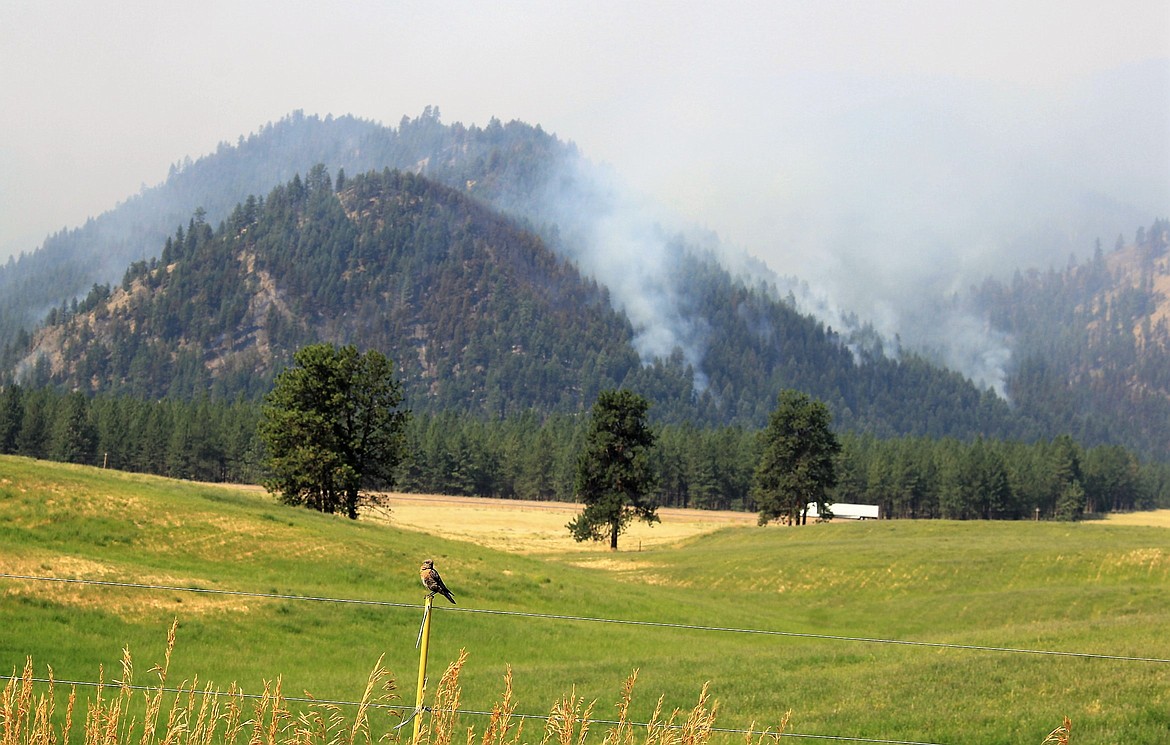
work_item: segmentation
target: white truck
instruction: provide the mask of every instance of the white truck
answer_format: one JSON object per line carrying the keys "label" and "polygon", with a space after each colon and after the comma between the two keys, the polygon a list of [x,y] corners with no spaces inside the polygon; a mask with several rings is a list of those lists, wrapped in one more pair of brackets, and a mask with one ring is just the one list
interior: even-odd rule
{"label": "white truck", "polygon": [[855,520],[880,519],[880,505],[861,504],[834,503],[827,506],[832,515],[820,516],[816,502],[808,503],[807,517],[811,519],[830,519],[834,518]]}

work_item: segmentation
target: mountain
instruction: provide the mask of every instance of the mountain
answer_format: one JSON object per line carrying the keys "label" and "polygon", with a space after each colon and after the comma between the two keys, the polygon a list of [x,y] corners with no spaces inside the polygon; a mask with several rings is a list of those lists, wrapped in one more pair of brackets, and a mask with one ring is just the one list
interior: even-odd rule
{"label": "mountain", "polygon": [[1062,270],[1017,272],[1011,282],[988,280],[971,292],[972,308],[998,330],[1012,338],[1015,362],[1006,387],[1018,410],[1048,430],[1066,431],[1087,443],[1119,443],[1163,459],[1170,458],[1170,220],[1156,220],[1149,228],[1139,228],[1132,243],[1119,236],[1110,253],[1098,245],[1091,259],[1083,263],[1072,262]]}
{"label": "mountain", "polygon": [[[834,329],[799,311],[793,282],[746,258],[731,256],[712,238],[665,227],[577,152],[575,146],[526,123],[492,121],[484,128],[442,123],[436,108],[391,127],[357,119],[292,115],[197,161],[177,164],[164,184],[140,193],[82,227],[54,235],[38,250],[0,267],[0,342],[7,371],[84,390],[117,390],[152,396],[259,395],[298,344],[324,339],[379,347],[399,361],[416,408],[496,414],[530,407],[543,411],[580,411],[599,388],[627,384],[649,395],[659,420],[762,426],[780,388],[797,387],[828,402],[839,425],[880,435],[1047,437],[1071,431],[1087,444],[1120,443],[1157,457],[1168,456],[1164,341],[1162,222],[1113,252],[1062,272],[1023,271],[1012,283],[990,281],[934,317],[962,317],[969,327],[946,326],[948,336],[994,334],[1003,347],[975,361],[1004,372],[994,395],[940,365],[951,356],[926,350],[923,358],[845,314]],[[385,236],[362,221],[408,226]]]}
{"label": "mountain", "polygon": [[419,117],[403,119],[396,128],[348,116],[320,118],[297,112],[231,145],[222,142],[215,153],[173,165],[165,183],[144,190],[78,228],[61,231],[47,238],[39,250],[11,259],[0,268],[0,350],[5,348],[53,309],[86,295],[94,285],[117,282],[131,262],[156,258],[166,238],[198,210],[215,225],[250,195],[262,194],[323,162],[333,174],[343,170],[354,173],[391,168],[423,173],[512,210],[560,160],[575,155],[575,148],[528,124],[493,120],[484,128],[442,124],[438,110],[428,107]]}
{"label": "mountain", "polygon": [[262,197],[246,198],[216,230],[198,214],[164,243],[159,260],[134,262],[118,287],[99,286],[74,307],[53,311],[22,352],[18,370],[36,383],[50,382],[73,389],[128,392],[143,397],[258,396],[301,344],[324,340],[380,349],[397,361],[411,407],[420,411],[456,411],[495,416],[521,411],[578,412],[587,409],[601,389],[623,384],[650,397],[658,420],[761,426],[782,387],[801,387],[828,401],[843,426],[885,435],[1021,435],[1027,429],[1003,401],[958,376],[912,356],[896,359],[847,347],[834,333],[775,297],[775,288],[750,286],[730,275],[713,257],[677,238],[670,243],[672,273],[660,281],[690,290],[678,304],[690,320],[703,319],[706,345],[701,375],[679,347],[650,360],[637,350],[639,331],[614,304],[607,288],[588,278],[525,225],[465,193],[425,177],[388,169],[334,180],[322,164]]}

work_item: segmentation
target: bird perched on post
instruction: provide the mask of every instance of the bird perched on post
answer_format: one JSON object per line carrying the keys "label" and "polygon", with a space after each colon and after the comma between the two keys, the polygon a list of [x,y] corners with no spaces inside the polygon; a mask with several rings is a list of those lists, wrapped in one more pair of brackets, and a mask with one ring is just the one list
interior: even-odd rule
{"label": "bird perched on post", "polygon": [[445,585],[441,577],[438,572],[434,567],[434,561],[428,559],[423,562],[420,568],[420,578],[424,586],[429,592],[431,597],[437,594],[443,595],[447,599],[453,604],[457,604],[452,594]]}

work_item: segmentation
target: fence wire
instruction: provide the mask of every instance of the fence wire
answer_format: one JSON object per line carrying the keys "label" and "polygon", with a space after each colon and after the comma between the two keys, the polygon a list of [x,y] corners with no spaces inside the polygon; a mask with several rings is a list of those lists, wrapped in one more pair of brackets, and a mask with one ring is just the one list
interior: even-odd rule
{"label": "fence wire", "polygon": [[[1170,658],[1136,656],[1083,652],[880,638],[694,624],[527,612],[495,609],[435,606],[433,610],[448,613],[465,613],[538,619],[728,633],[861,643],[895,645],[970,651],[1051,656],[1131,662],[1170,664]],[[174,592],[184,592],[254,598],[332,603],[422,610],[424,605],[376,600],[230,590],[155,584],[23,575],[0,573],[0,578],[7,579]]]}
{"label": "fence wire", "polygon": [[[1053,656],[1144,663],[1170,663],[1170,659],[1165,658],[951,643],[838,635],[670,622],[540,613],[495,609],[435,606],[432,610],[448,613],[463,613],[587,623],[611,624],[654,628],[742,634],[861,643],[882,644],[971,651]],[[329,603],[402,609],[423,610],[425,605],[368,599],[258,592],[157,584],[0,573],[2,579],[156,591],[180,592],[263,599]],[[942,745],[931,742],[783,732],[778,737],[835,742],[866,743],[873,745]],[[283,700],[297,703],[342,706],[363,706],[403,713],[412,712],[411,707],[378,703],[282,696]],[[264,698],[258,694],[127,685],[133,690],[195,695],[228,695],[251,699]],[[91,687],[100,685],[122,687],[121,682],[113,681],[101,684],[92,681],[58,680],[31,677],[32,682]],[[723,728],[712,727],[711,732],[746,736],[767,734],[766,730]],[[493,712],[466,709],[442,710],[424,707],[425,711],[445,711],[471,716],[493,716]],[[549,721],[550,715],[520,714],[512,713],[512,717],[524,720]],[[589,718],[590,724],[617,725],[618,721]],[[626,722],[632,727],[650,727],[655,725],[645,722]],[[26,680],[20,676],[0,675],[0,680]],[[675,730],[683,725],[670,725]]]}

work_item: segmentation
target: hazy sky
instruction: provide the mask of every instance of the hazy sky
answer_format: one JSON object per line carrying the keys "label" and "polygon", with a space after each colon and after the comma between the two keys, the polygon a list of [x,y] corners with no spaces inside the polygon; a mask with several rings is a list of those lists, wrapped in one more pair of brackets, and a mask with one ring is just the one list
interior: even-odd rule
{"label": "hazy sky", "polygon": [[393,2],[19,2],[0,0],[0,256],[35,249],[49,232],[78,225],[140,189],[163,181],[171,163],[205,154],[299,108],[309,114],[349,114],[390,124],[436,104],[446,122],[485,124],[491,116],[537,123],[615,170],[635,187],[787,274],[797,274],[870,314],[883,313],[883,295],[907,277],[940,285],[1021,258],[1021,244],[1065,241],[1085,256],[1097,232],[1109,248],[1117,237],[1170,211],[1170,0],[830,2]]}

